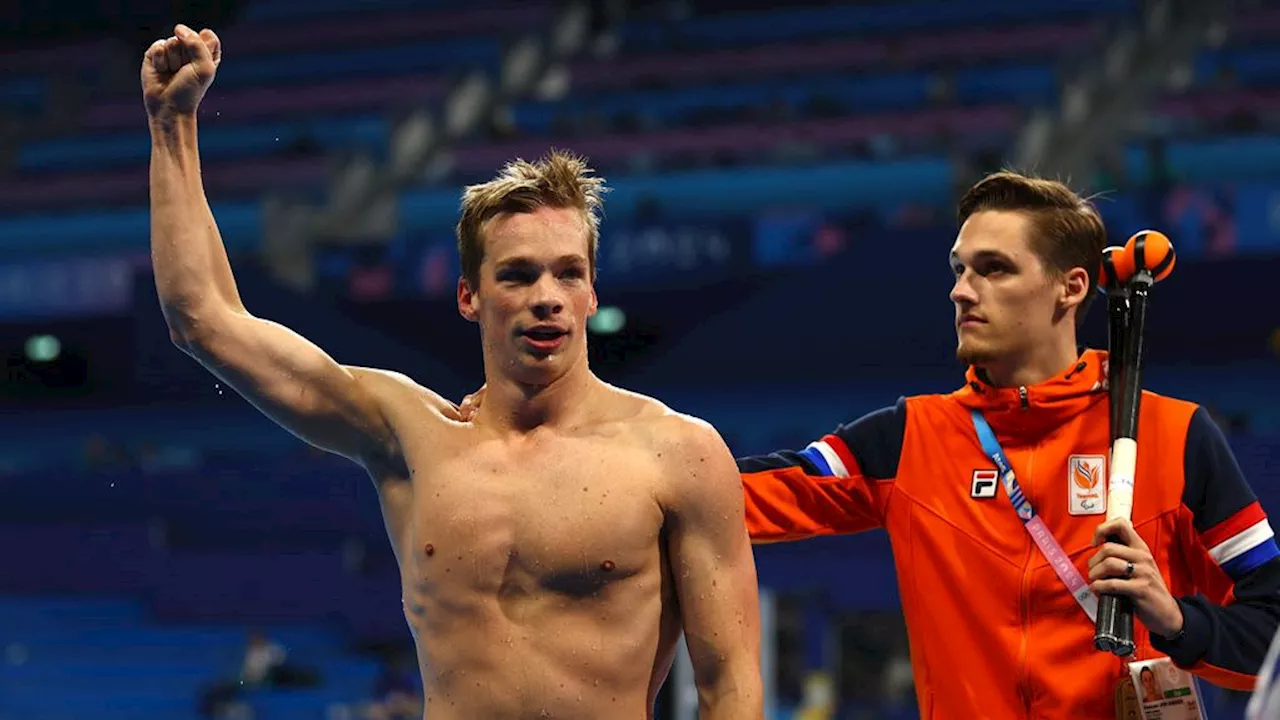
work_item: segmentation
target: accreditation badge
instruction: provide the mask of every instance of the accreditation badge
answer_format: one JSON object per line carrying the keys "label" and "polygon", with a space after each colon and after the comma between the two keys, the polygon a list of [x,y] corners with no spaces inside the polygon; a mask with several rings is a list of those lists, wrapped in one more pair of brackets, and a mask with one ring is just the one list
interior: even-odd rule
{"label": "accreditation badge", "polygon": [[[1141,713],[1142,720],[1205,720],[1203,705],[1196,682],[1192,674],[1176,666],[1168,657],[1129,663],[1129,676],[1128,681]],[[1117,717],[1122,717],[1119,702],[1117,702]]]}
{"label": "accreditation badge", "polygon": [[1115,694],[1115,712],[1117,720],[1143,720],[1141,706],[1131,677],[1126,675],[1118,682]]}

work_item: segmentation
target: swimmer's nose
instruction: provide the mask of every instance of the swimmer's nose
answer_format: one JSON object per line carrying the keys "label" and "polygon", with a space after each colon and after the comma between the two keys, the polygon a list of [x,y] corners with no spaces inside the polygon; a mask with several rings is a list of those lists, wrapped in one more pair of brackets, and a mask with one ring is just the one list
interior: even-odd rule
{"label": "swimmer's nose", "polygon": [[539,281],[535,287],[531,309],[537,319],[546,319],[563,311],[564,307],[564,300],[560,289],[553,278],[547,278]]}

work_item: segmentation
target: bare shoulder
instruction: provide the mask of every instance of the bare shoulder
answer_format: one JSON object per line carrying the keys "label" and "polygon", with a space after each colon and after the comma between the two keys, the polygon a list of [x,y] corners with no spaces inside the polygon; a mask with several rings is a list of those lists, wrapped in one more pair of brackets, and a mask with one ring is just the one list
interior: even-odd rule
{"label": "bare shoulder", "polygon": [[628,422],[648,441],[665,450],[686,452],[717,445],[723,449],[723,443],[718,432],[710,423],[691,415],[676,411],[657,399],[636,392],[609,386],[620,418]]}
{"label": "bare shoulder", "polygon": [[741,502],[740,477],[732,454],[718,431],[706,420],[673,409],[656,399],[628,391],[619,391],[632,410],[631,422],[640,441],[664,470],[667,488],[673,497],[702,496],[720,494]]}
{"label": "bare shoulder", "polygon": [[445,420],[459,421],[458,406],[435,392],[418,383],[404,373],[388,370],[355,366],[345,366],[390,417],[404,413],[425,412]]}

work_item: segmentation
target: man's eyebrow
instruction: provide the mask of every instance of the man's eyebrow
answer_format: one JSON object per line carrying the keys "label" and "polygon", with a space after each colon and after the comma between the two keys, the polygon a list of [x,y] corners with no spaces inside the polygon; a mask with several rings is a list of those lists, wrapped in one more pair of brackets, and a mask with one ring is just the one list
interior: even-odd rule
{"label": "man's eyebrow", "polygon": [[[994,249],[982,249],[975,252],[968,262],[975,262],[983,260],[998,260],[1012,263],[1013,259],[1007,254],[1002,251]],[[958,261],[960,256],[953,250],[950,255],[951,261]]]}
{"label": "man's eyebrow", "polygon": [[516,256],[499,260],[496,264],[500,267],[523,266],[533,266],[537,264],[532,259],[521,256]]}
{"label": "man's eyebrow", "polygon": [[[521,267],[537,267],[542,264],[531,258],[524,256],[515,256],[496,261],[496,266],[500,268]],[[589,259],[579,254],[566,254],[555,259],[552,263],[556,265],[575,264],[587,264]]]}

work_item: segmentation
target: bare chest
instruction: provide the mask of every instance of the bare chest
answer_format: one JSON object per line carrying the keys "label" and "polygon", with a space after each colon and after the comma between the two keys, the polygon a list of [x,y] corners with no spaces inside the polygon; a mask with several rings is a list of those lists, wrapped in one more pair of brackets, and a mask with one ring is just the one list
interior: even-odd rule
{"label": "bare chest", "polygon": [[591,440],[562,440],[514,450],[496,442],[463,446],[414,473],[414,498],[407,522],[402,557],[409,561],[413,575],[427,589],[468,589],[488,593],[529,593],[544,591],[572,596],[594,595],[611,584],[659,569],[663,514],[657,498],[661,479],[657,464],[637,449]]}

